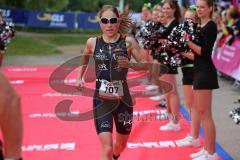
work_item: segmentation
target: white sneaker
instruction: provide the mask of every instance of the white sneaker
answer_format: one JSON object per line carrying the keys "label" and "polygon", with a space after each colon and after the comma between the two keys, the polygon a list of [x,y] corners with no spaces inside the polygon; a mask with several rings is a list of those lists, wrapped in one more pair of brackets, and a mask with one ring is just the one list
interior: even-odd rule
{"label": "white sneaker", "polygon": [[203,147],[201,150],[197,152],[190,155],[191,158],[194,159],[202,156],[203,155],[207,154],[207,152]]}
{"label": "white sneaker", "polygon": [[157,110],[157,113],[156,118],[159,120],[163,120],[168,119],[168,114],[167,110]]}
{"label": "white sneaker", "polygon": [[202,144],[201,143],[199,139],[195,139],[193,136],[189,134],[189,136],[188,134],[185,138],[175,141],[178,146],[180,147],[189,146],[198,147]]}
{"label": "white sneaker", "polygon": [[175,124],[171,121],[165,125],[160,127],[160,130],[163,131],[179,131],[180,129],[180,124],[179,123]]}
{"label": "white sneaker", "polygon": [[207,152],[199,157],[192,159],[195,160],[218,160],[218,156],[215,152],[213,155],[211,155],[206,151]]}
{"label": "white sneaker", "polygon": [[145,86],[152,85],[152,83],[148,81],[144,81],[140,84]]}
{"label": "white sneaker", "polygon": [[153,96],[148,99],[150,99],[155,101],[159,101],[163,99],[164,99],[165,96],[161,95],[155,95],[157,96]]}

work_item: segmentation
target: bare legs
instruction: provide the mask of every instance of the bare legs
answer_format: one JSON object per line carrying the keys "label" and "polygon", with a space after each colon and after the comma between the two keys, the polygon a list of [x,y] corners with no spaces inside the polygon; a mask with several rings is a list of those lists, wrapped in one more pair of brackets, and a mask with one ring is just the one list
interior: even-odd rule
{"label": "bare legs", "polygon": [[194,97],[193,92],[192,85],[184,85],[182,86],[184,95],[185,101],[186,106],[189,108],[191,121],[190,122],[190,132],[192,136],[196,139],[199,137],[200,119],[196,109],[196,106],[192,105],[194,104]]}
{"label": "bare legs", "polygon": [[174,74],[166,74],[161,77],[161,80],[165,81],[171,84],[172,86],[172,90],[170,92],[166,93],[166,99],[168,114],[169,112],[171,116],[172,115],[173,124],[174,123],[178,123],[179,121],[179,109],[180,105],[179,100],[179,96],[177,91],[177,87],[176,78]]}
{"label": "bare legs", "polygon": [[205,150],[207,150],[209,154],[211,154],[215,153],[215,148],[216,132],[215,125],[212,116],[212,90],[194,90],[194,98],[196,109],[200,117],[201,122],[204,133],[205,139]]}
{"label": "bare legs", "polygon": [[117,156],[123,151],[127,143],[127,142],[129,135],[124,135],[117,133],[116,134],[116,140],[113,145],[112,134],[113,133],[107,132],[103,132],[99,134],[99,138],[102,146],[102,160],[112,160],[112,158],[113,154]]}

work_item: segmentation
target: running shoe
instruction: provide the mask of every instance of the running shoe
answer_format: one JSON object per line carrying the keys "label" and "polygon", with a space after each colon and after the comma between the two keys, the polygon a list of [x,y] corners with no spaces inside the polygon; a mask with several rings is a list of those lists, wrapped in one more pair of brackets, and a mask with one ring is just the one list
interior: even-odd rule
{"label": "running shoe", "polygon": [[215,152],[213,155],[209,154],[206,150],[205,154],[202,154],[202,155],[198,157],[193,159],[194,160],[218,160],[219,158],[217,154]]}
{"label": "running shoe", "polygon": [[197,138],[196,140],[192,135],[188,134],[185,138],[175,141],[178,146],[183,147],[191,146],[194,147],[199,147],[201,144],[200,140]]}
{"label": "running shoe", "polygon": [[207,152],[203,147],[201,150],[197,152],[190,155],[191,158],[194,159],[202,156],[203,155],[207,154]]}
{"label": "running shoe", "polygon": [[160,130],[163,131],[178,131],[182,128],[180,128],[180,123],[175,124],[171,121],[165,125],[160,127]]}

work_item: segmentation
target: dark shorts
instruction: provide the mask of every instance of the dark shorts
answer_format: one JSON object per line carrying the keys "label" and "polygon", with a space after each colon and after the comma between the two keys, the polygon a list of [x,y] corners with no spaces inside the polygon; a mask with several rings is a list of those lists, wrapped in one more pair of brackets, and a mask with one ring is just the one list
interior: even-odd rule
{"label": "dark shorts", "polygon": [[152,58],[155,60],[159,60],[160,53],[154,52],[154,50],[151,54]]}
{"label": "dark shorts", "polygon": [[160,74],[178,74],[178,72],[177,67],[173,68],[174,67],[170,67],[167,65],[160,64],[165,67],[160,69]]}
{"label": "dark shorts", "polygon": [[0,50],[4,51],[5,49],[5,44],[2,42],[0,42]]}
{"label": "dark shorts", "polygon": [[215,89],[219,88],[218,82],[217,73],[209,72],[197,72],[195,73],[194,74],[193,85],[193,89]]}
{"label": "dark shorts", "polygon": [[185,85],[192,85],[193,83],[193,67],[183,67],[182,70],[183,75],[182,80],[182,84]]}
{"label": "dark shorts", "polygon": [[102,132],[112,132],[113,128],[113,120],[114,120],[117,132],[124,135],[130,134],[132,126],[133,111],[133,107],[126,104],[121,101],[113,100],[107,100],[94,97],[93,101],[94,107],[94,119],[96,130],[98,134]]}
{"label": "dark shorts", "polygon": [[167,73],[168,74],[178,74],[177,68],[173,68],[169,67],[169,69]]}

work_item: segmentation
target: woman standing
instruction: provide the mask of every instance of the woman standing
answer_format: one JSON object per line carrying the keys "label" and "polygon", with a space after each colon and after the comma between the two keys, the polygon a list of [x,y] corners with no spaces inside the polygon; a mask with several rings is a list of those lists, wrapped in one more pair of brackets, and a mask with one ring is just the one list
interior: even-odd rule
{"label": "woman standing", "polygon": [[[100,20],[99,22],[102,32],[100,36],[88,39],[83,55],[85,56],[84,60],[84,64],[88,63],[89,59],[88,57],[92,55],[95,61],[96,81],[96,89],[93,100],[94,116],[95,127],[102,147],[102,160],[108,160],[117,159],[126,146],[129,135],[131,131],[132,125],[133,103],[129,91],[126,78],[129,67],[135,67],[129,63],[130,57],[133,56],[138,63],[143,61],[142,57],[139,52],[140,48],[134,38],[123,35],[122,32],[127,30],[131,22],[127,14],[119,14],[117,8],[107,5],[100,10],[98,15]],[[83,77],[87,66],[81,68],[77,84],[81,90],[84,86],[84,82]],[[117,130],[115,143],[113,144],[112,134],[113,126],[113,119]]]}
{"label": "woman standing", "polygon": [[188,42],[188,46],[192,49],[195,54],[194,65],[194,79],[193,83],[194,95],[194,107],[197,111],[201,121],[205,137],[205,144],[203,149],[198,152],[189,156],[195,160],[214,160],[219,159],[215,151],[215,147],[216,131],[214,122],[212,116],[212,110],[211,112],[212,106],[212,90],[219,88],[218,83],[216,70],[212,61],[211,56],[213,48],[217,35],[217,25],[213,22],[211,18],[213,13],[213,0],[197,0],[197,14],[200,19],[201,28],[200,35],[200,44],[196,44],[191,41]]}
{"label": "woman standing", "polygon": [[[180,107],[179,100],[179,96],[177,90],[176,76],[174,76],[178,73],[176,67],[173,67],[169,64],[167,64],[168,69],[169,67],[168,73],[164,74],[161,78],[161,80],[165,81],[171,84],[172,86],[172,90],[168,93],[166,93],[166,98],[167,108],[169,116],[169,121],[170,122],[165,125],[160,127],[161,132],[162,131],[178,131],[180,130],[179,117],[179,105]],[[170,35],[170,34],[174,27],[175,27],[179,24],[179,20],[181,16],[180,9],[177,3],[177,1],[173,0],[165,0],[163,4],[163,8],[164,16],[166,24],[165,38],[167,39],[167,36]],[[162,56],[166,55],[166,53],[161,53]]]}
{"label": "woman standing", "polygon": [[[177,142],[179,146],[191,146],[196,147],[200,146],[199,134],[200,122],[198,114],[196,110],[193,105],[194,100],[193,93],[193,70],[194,66],[193,63],[194,57],[194,53],[190,52],[183,53],[182,60],[182,66],[181,68],[183,76],[182,81],[182,87],[185,100],[185,104],[188,108],[190,112],[190,120],[191,118],[190,125],[190,134],[189,134],[184,138],[177,141],[175,142]],[[187,21],[191,21],[195,23],[199,23],[197,21],[198,19],[196,11],[196,7],[190,6],[186,11],[184,16],[184,20]]]}
{"label": "woman standing", "polygon": [[5,53],[7,42],[8,44],[13,37],[14,37],[15,33],[13,23],[8,23],[3,20],[2,12],[0,10],[0,68],[1,66],[3,61],[4,55],[4,51]]}

